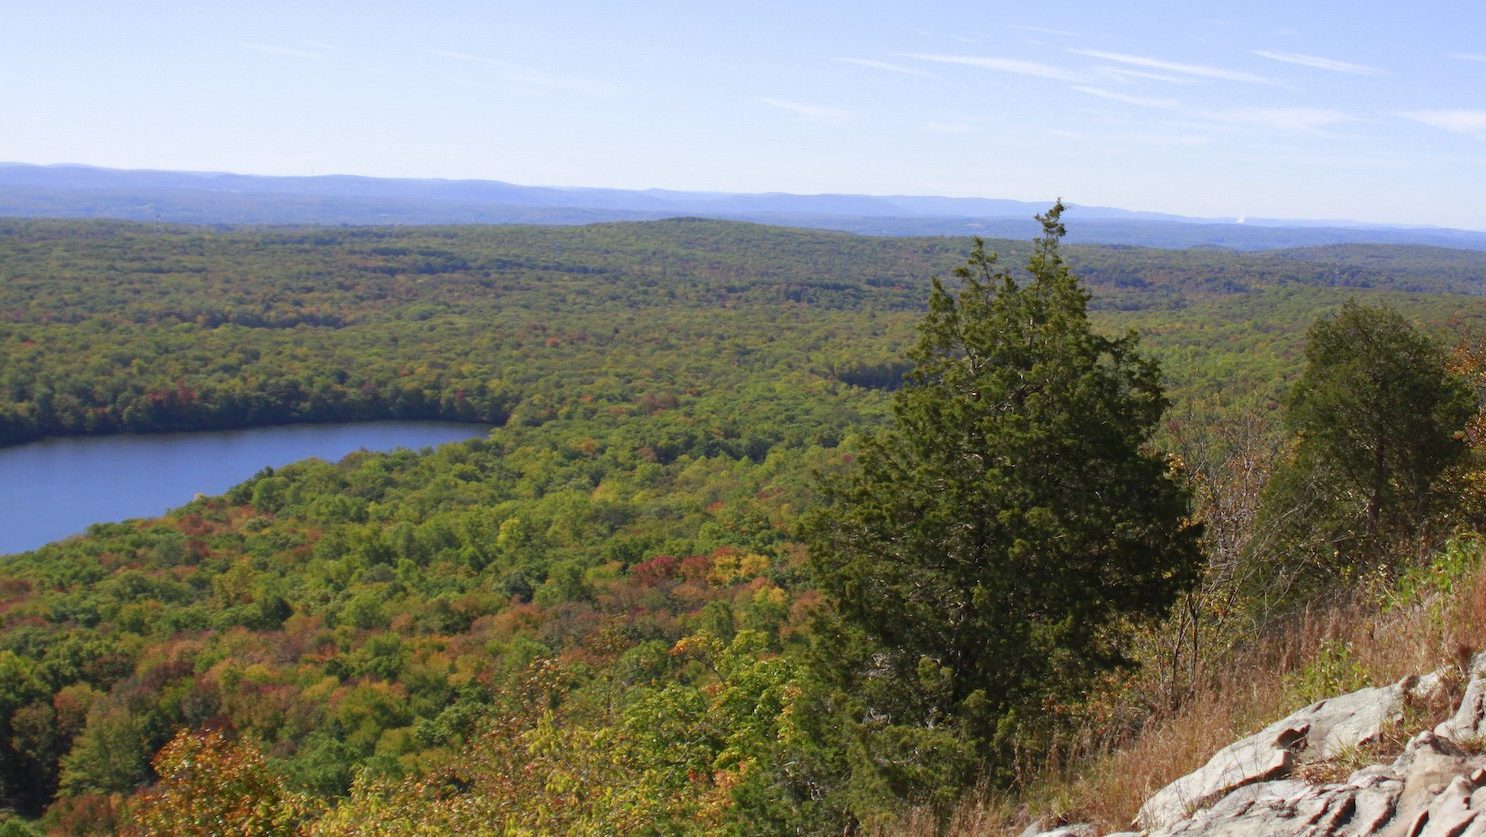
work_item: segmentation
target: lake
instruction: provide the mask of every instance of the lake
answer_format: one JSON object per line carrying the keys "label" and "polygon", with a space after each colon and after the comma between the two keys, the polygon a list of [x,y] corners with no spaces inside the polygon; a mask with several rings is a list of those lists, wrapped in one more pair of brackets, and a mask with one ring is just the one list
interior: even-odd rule
{"label": "lake", "polygon": [[356,450],[387,451],[402,447],[414,449],[486,435],[489,425],[428,421],[388,421],[371,423],[294,425],[226,431],[49,439],[0,450],[0,555],[26,551],[79,532],[92,523],[156,516],[191,501],[196,494],[218,495],[266,467],[278,467],[313,456],[333,462]]}

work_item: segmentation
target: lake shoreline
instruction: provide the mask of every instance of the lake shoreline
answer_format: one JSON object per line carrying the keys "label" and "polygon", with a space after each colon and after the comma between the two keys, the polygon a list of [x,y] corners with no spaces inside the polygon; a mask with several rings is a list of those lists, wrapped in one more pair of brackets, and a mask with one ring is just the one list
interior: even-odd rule
{"label": "lake shoreline", "polygon": [[372,425],[392,422],[429,423],[476,426],[491,428],[503,426],[504,421],[490,421],[476,418],[472,419],[451,418],[436,416],[400,416],[382,416],[350,418],[301,419],[235,424],[207,424],[197,427],[152,427],[42,434],[15,439],[0,439],[0,452],[48,441],[95,439],[126,437],[152,438],[238,431],[251,431],[293,427]]}
{"label": "lake shoreline", "polygon": [[268,467],[277,468],[309,457],[335,461],[359,450],[383,452],[401,448],[417,449],[485,437],[494,424],[427,420],[382,420],[369,422],[299,423],[250,428],[52,437],[0,449],[0,556],[30,551],[86,530],[89,524],[160,516],[199,497],[220,494]]}

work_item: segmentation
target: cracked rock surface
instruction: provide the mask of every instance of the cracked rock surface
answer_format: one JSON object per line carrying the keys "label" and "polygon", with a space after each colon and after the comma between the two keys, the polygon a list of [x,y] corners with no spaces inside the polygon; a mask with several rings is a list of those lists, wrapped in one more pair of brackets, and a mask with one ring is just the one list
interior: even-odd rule
{"label": "cracked rock surface", "polygon": [[[1402,720],[1404,707],[1411,697],[1426,697],[1442,686],[1441,672],[1314,703],[1217,753],[1201,768],[1163,788],[1143,805],[1130,833],[1148,837],[1270,835],[1348,835],[1388,837],[1486,837],[1486,665],[1485,652],[1472,659],[1465,693],[1453,717],[1409,740],[1402,754],[1390,763],[1365,767],[1341,782],[1312,784],[1292,775],[1298,762],[1325,760],[1343,752],[1380,741],[1389,726]],[[1042,835],[1095,833],[1086,826],[1069,826]]]}

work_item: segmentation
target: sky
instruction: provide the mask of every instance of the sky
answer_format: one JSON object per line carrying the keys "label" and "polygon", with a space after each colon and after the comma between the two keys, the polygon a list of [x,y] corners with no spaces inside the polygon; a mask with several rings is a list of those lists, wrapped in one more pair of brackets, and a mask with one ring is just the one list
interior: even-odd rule
{"label": "sky", "polygon": [[1078,203],[1218,218],[1340,219],[1486,230],[1486,2],[1334,0],[973,2],[625,0],[425,0],[419,1],[5,0],[0,15],[0,161],[285,175],[347,174],[501,180],[520,184],[752,192],[948,195]]}

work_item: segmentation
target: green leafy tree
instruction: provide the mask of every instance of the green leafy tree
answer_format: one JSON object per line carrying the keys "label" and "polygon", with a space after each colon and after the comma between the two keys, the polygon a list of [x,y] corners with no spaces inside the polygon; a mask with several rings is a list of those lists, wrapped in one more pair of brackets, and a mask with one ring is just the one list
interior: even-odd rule
{"label": "green leafy tree", "polygon": [[814,576],[827,602],[817,653],[824,678],[835,688],[849,728],[853,795],[860,800],[892,796],[945,801],[987,767],[993,779],[1009,779],[1009,758],[1057,703],[1075,697],[1093,675],[1122,664],[1121,629],[1131,618],[1159,616],[1194,578],[1200,563],[1197,527],[1187,521],[1190,495],[1168,461],[1148,447],[1166,403],[1155,364],[1138,354],[1135,334],[1113,339],[1092,333],[1087,316],[1087,294],[1059,256],[1061,203],[1040,218],[1044,231],[1027,265],[1031,280],[1021,285],[978,240],[953,293],[936,280],[905,385],[896,395],[893,427],[865,446],[855,467],[826,480],[826,501],[804,527]]}
{"label": "green leafy tree", "polygon": [[1319,581],[1376,567],[1385,568],[1410,541],[1427,547],[1438,533],[1430,523],[1452,498],[1439,489],[1441,476],[1467,452],[1462,432],[1475,407],[1466,382],[1447,369],[1444,350],[1391,308],[1347,303],[1335,317],[1318,320],[1310,330],[1305,351],[1306,367],[1286,398],[1285,419],[1292,445],[1266,492],[1261,525],[1275,533],[1265,544],[1269,558],[1263,593],[1279,600],[1305,592]]}
{"label": "green leafy tree", "polygon": [[97,709],[89,715],[86,727],[62,762],[61,787],[67,794],[129,792],[149,776],[150,739],[146,721],[123,706]]}

